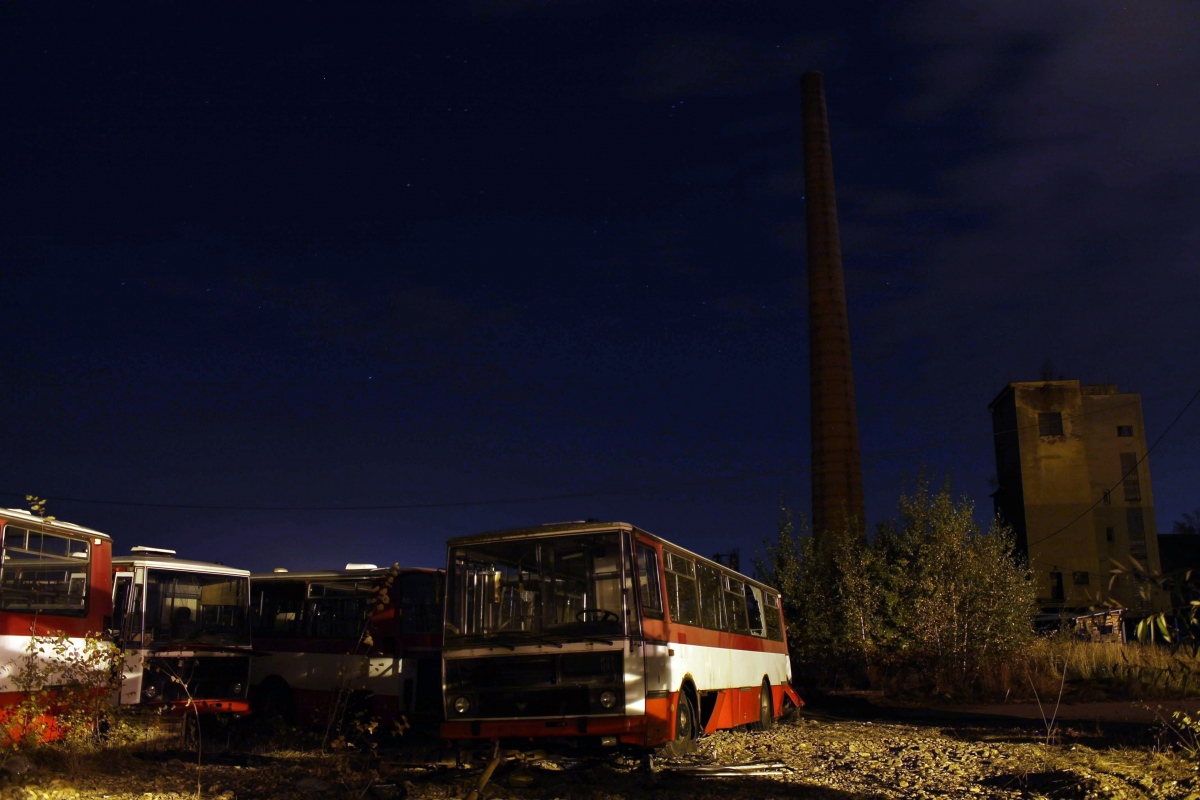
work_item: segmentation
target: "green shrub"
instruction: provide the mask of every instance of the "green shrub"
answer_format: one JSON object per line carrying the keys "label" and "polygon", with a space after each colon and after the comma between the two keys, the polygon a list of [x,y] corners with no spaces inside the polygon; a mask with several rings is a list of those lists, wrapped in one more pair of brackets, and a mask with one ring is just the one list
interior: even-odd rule
{"label": "green shrub", "polygon": [[933,493],[924,482],[898,502],[898,519],[884,524],[869,544],[857,530],[831,531],[815,537],[801,524],[798,533],[791,512],[783,508],[778,536],[757,564],[760,575],[782,591],[789,630],[789,643],[797,673],[828,684],[868,684],[889,689],[961,696],[989,691],[998,665],[1011,665],[1033,638],[1031,621],[1035,608],[1035,588],[1024,565],[1015,558],[1011,531],[995,522],[983,533],[974,522],[972,503],[952,498],[948,487]]}
{"label": "green shrub", "polygon": [[80,643],[60,631],[42,635],[31,634],[24,655],[4,667],[13,686],[23,696],[21,702],[0,714],[0,744],[13,749],[48,741],[65,741],[72,744],[94,744],[100,733],[112,724],[115,714],[114,698],[122,683],[122,661],[118,647],[98,634],[90,634]]}

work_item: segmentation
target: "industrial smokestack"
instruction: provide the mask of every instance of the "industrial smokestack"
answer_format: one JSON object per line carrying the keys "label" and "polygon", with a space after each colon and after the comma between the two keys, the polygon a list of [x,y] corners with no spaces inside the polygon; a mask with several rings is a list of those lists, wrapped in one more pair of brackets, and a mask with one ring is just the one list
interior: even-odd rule
{"label": "industrial smokestack", "polygon": [[819,72],[808,72],[801,77],[802,97],[808,269],[812,462],[812,521],[814,534],[842,531],[848,521],[856,525],[860,535],[864,535],[864,505],[859,442],[848,322],[823,75]]}

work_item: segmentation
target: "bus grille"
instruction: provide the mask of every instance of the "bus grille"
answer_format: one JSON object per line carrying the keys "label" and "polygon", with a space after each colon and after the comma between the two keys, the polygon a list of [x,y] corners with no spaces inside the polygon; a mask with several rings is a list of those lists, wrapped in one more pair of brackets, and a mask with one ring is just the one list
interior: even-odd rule
{"label": "bus grille", "polygon": [[[617,651],[528,656],[502,656],[445,660],[447,719],[460,719],[576,716],[623,713],[624,698],[622,653]],[[600,703],[601,695],[609,691],[619,700],[606,706]],[[466,712],[456,712],[454,703],[461,698],[468,704]]]}
{"label": "bus grille", "polygon": [[517,692],[480,692],[478,715],[485,718],[506,717],[580,716],[592,712],[588,689],[584,687],[564,687],[548,690],[529,690]]}

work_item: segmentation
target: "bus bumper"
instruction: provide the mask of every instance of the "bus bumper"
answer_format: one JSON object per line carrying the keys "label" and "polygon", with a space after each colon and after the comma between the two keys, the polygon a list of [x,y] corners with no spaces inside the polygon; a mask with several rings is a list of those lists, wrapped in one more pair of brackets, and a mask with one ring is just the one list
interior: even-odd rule
{"label": "bus bumper", "polygon": [[[791,700],[796,709],[802,708],[805,704],[793,687],[788,683],[784,683],[782,686],[782,694]],[[775,708],[779,707],[778,701]]]}
{"label": "bus bumper", "polygon": [[[183,715],[195,713],[200,715],[217,714],[231,714],[237,716],[248,716],[251,712],[249,699],[195,699],[190,701],[176,701],[167,705],[168,713],[172,715]],[[149,703],[146,707],[153,707]]]}
{"label": "bus bumper", "polygon": [[594,738],[615,737],[621,744],[646,746],[648,718],[642,714],[637,716],[578,717],[543,719],[488,720],[443,722],[440,727],[440,737],[445,740],[464,740],[479,739],[494,740],[517,739],[577,738],[584,737]]}

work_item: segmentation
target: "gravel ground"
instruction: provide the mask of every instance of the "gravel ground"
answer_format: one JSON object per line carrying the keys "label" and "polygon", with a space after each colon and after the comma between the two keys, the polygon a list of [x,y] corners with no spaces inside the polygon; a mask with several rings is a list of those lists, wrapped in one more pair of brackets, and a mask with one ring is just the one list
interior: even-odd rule
{"label": "gravel ground", "polygon": [[[762,733],[731,731],[703,738],[694,756],[674,761],[656,761],[652,777],[634,760],[576,758],[556,763],[511,761],[498,769],[481,798],[600,800],[620,798],[723,798],[983,798],[1044,797],[1071,798],[1200,798],[1200,780],[1194,762],[1156,750],[1152,729],[1144,727],[1115,733],[1092,726],[1083,731],[1067,727],[1048,745],[1032,726],[1011,723],[866,721],[807,714]],[[318,755],[291,750],[257,754],[223,753],[198,770],[201,798],[356,798],[376,800],[464,797],[475,786],[482,770],[408,765],[404,753]],[[168,755],[144,756],[116,753],[87,758],[42,752],[27,756],[22,774],[9,775],[0,789],[1,798],[112,798],[116,800],[197,796],[196,762]]]}

